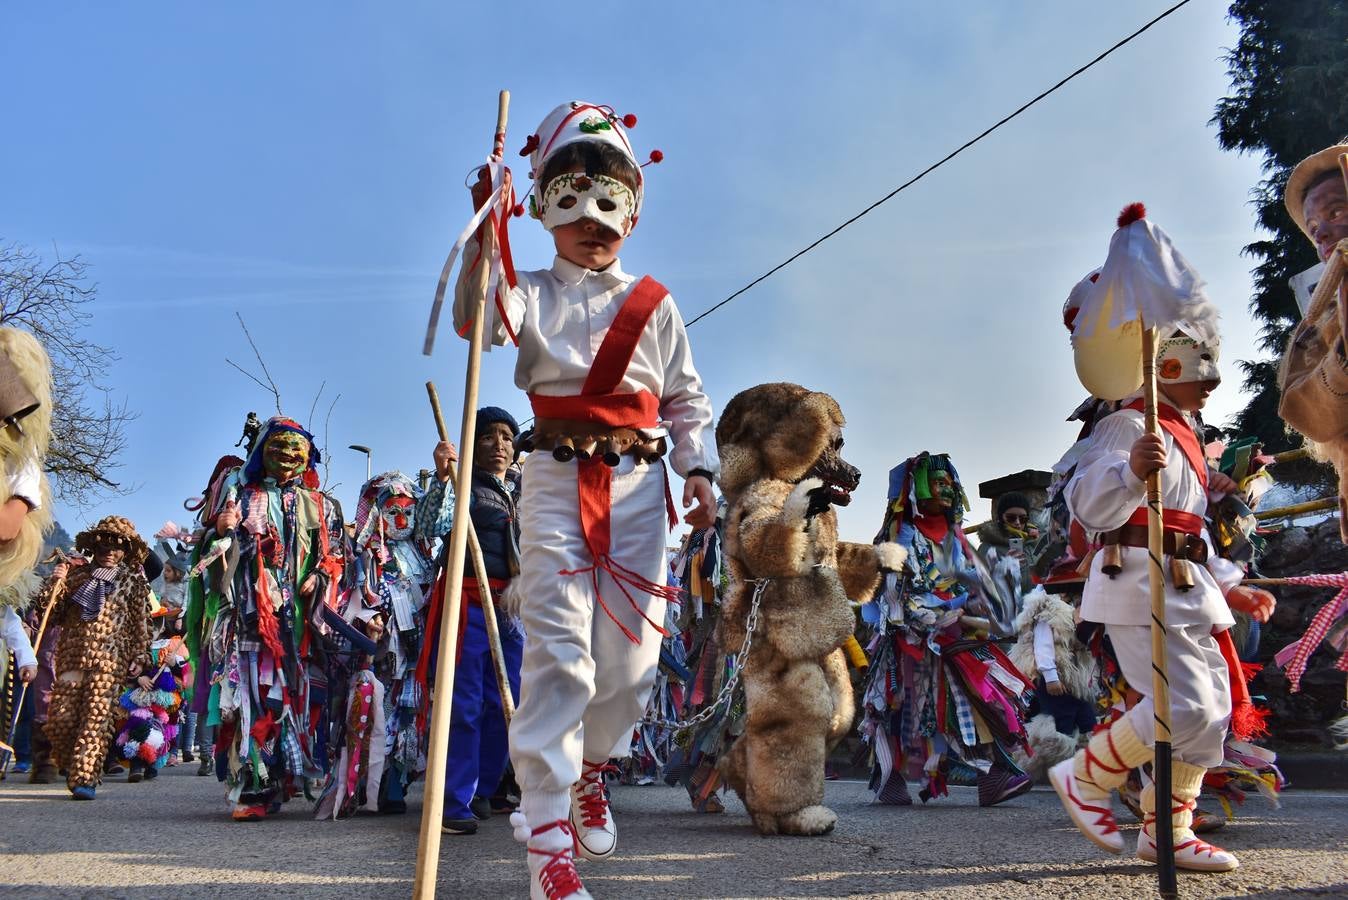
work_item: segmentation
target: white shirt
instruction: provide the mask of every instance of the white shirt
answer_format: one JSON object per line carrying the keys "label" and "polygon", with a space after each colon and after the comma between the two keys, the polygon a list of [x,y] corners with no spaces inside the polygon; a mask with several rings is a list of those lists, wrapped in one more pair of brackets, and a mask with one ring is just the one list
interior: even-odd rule
{"label": "white shirt", "polygon": [[[1145,506],[1146,483],[1135,476],[1128,463],[1131,447],[1145,432],[1143,413],[1123,408],[1101,420],[1092,433],[1089,444],[1065,493],[1070,510],[1088,533],[1102,533],[1121,527],[1139,507]],[[1122,547],[1124,570],[1113,578],[1101,572],[1102,554],[1096,553],[1083,593],[1082,616],[1087,621],[1120,625],[1150,625],[1150,595],[1147,552],[1145,548]],[[1224,597],[1227,591],[1239,583],[1244,574],[1236,564],[1216,556],[1206,533],[1202,537],[1210,546],[1207,566],[1193,565],[1195,586],[1187,592],[1175,591],[1165,570],[1167,625],[1211,625],[1219,632],[1235,623]],[[1169,433],[1162,430],[1168,456],[1162,474],[1162,507],[1205,516],[1209,499],[1199,477]]]}
{"label": "white shirt", "polygon": [[36,657],[26,632],[23,628],[22,622],[12,607],[5,606],[0,614],[0,639],[14,655],[17,668],[36,665]]}
{"label": "white shirt", "polygon": [[[600,345],[636,278],[623,272],[617,259],[603,271],[587,270],[558,256],[550,269],[518,273],[518,286],[509,292],[505,305],[510,327],[520,340],[515,383],[526,392],[548,396],[579,396]],[[645,390],[659,398],[662,427],[657,433],[672,435],[671,465],[682,477],[695,467],[718,473],[719,463],[715,448],[712,409],[694,365],[683,321],[672,297],[667,294],[649,319],[618,390],[628,392]],[[467,298],[461,282],[456,292],[454,314],[456,331],[463,331],[467,318]],[[490,340],[501,346],[508,338],[500,318]],[[464,250],[470,259],[476,253],[471,245]]]}
{"label": "white shirt", "polygon": [[1054,636],[1051,626],[1047,620],[1040,619],[1034,622],[1033,633],[1033,648],[1035,663],[1046,684],[1058,682]]}

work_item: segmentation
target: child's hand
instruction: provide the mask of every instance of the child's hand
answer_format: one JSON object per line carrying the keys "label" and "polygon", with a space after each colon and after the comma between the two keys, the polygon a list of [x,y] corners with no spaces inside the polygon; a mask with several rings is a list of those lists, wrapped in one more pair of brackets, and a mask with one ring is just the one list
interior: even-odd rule
{"label": "child's hand", "polygon": [[453,466],[458,460],[458,453],[453,443],[448,441],[440,441],[434,449],[433,456],[437,478],[442,482],[447,482],[453,474]]}
{"label": "child's hand", "polygon": [[1209,470],[1209,481],[1208,486],[1209,490],[1221,495],[1227,495],[1235,493],[1239,490],[1239,486],[1233,479],[1221,472],[1214,470]]}
{"label": "child's hand", "polygon": [[696,500],[696,506],[684,516],[684,523],[695,529],[703,529],[711,527],[715,521],[715,501],[710,481],[703,475],[693,475],[686,480],[683,495],[683,508],[688,509]]}
{"label": "child's hand", "polygon": [[137,679],[138,686],[147,691],[153,690],[154,684],[148,676],[142,675]]}
{"label": "child's hand", "polygon": [[1066,693],[1065,689],[1061,682],[1056,680],[1051,682],[1046,681],[1045,686],[1048,693],[1054,696],[1061,696]]}
{"label": "child's hand", "polygon": [[[492,186],[488,167],[484,166],[478,170],[478,179],[470,188],[475,211],[481,209],[490,197],[492,190]],[[503,174],[503,181],[505,193],[508,198],[512,183],[511,171],[507,168]]]}
{"label": "child's hand", "polygon": [[1129,466],[1134,475],[1140,480],[1146,480],[1149,475],[1164,468],[1166,464],[1167,453],[1164,441],[1161,436],[1153,434],[1146,434],[1139,438],[1132,446],[1129,457]]}
{"label": "child's hand", "polygon": [[1231,589],[1225,597],[1231,610],[1249,614],[1256,622],[1266,623],[1269,619],[1276,606],[1276,600],[1270,592],[1256,587],[1240,585]]}
{"label": "child's hand", "polygon": [[224,509],[217,515],[215,526],[216,533],[223,536],[236,527],[242,518],[235,501],[231,500],[226,502]]}
{"label": "child's hand", "polygon": [[37,671],[36,665],[28,665],[19,668],[18,672],[19,680],[25,684],[30,683],[35,678]]}

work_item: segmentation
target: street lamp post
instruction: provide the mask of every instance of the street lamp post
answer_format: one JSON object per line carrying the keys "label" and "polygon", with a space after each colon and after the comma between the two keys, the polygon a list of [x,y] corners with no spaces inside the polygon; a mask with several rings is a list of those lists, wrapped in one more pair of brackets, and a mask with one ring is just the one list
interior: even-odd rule
{"label": "street lamp post", "polygon": [[361,445],[349,445],[349,449],[365,454],[367,471],[366,476],[367,483],[372,476],[372,452],[369,447]]}

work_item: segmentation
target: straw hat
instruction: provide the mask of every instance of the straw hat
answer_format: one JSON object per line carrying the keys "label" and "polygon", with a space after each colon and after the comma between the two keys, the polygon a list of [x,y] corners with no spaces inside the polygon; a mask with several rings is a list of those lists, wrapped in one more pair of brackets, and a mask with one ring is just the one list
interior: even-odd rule
{"label": "straw hat", "polygon": [[1306,237],[1314,242],[1308,230],[1304,215],[1304,202],[1310,186],[1327,171],[1339,169],[1338,158],[1348,152],[1348,137],[1335,144],[1305,158],[1294,167],[1288,179],[1284,194],[1284,200],[1288,213]]}
{"label": "straw hat", "polygon": [[76,548],[92,559],[97,536],[113,537],[121,542],[126,553],[125,563],[132,567],[141,565],[149,553],[149,548],[139,536],[133,523],[124,517],[116,516],[107,516],[92,527],[78,534],[75,541]]}

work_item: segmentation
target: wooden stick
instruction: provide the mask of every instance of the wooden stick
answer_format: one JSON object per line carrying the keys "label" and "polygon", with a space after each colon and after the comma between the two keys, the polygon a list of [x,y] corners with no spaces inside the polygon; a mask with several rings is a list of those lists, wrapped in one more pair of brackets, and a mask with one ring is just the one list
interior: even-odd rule
{"label": "wooden stick", "polygon": [[[1157,848],[1158,890],[1162,898],[1174,898],[1178,896],[1173,840],[1171,804],[1172,778],[1171,713],[1168,676],[1163,541],[1162,473],[1158,470],[1148,475],[1147,482],[1149,581],[1151,600],[1151,625],[1155,735],[1153,774],[1155,786],[1155,839]],[[1157,334],[1155,326],[1143,330],[1142,347],[1145,428],[1148,434],[1161,436],[1158,414],[1156,362]]]}
{"label": "wooden stick", "polygon": [[1312,513],[1329,509],[1336,509],[1338,505],[1338,497],[1328,497],[1296,504],[1264,510],[1255,511],[1254,515],[1257,520],[1275,519]]}
{"label": "wooden stick", "polygon": [[[448,569],[430,733],[414,889],[414,900],[434,900],[436,893],[452,698],[467,535],[471,526],[468,492],[460,491],[456,493],[454,519],[450,535]],[[472,305],[460,446],[459,483],[466,484],[472,466],[474,425],[480,375],[486,302],[486,291],[496,235],[490,226],[482,229],[482,249]],[[508,90],[499,94],[498,115],[493,142],[493,150],[504,145],[509,98]]]}
{"label": "wooden stick", "polygon": [[[499,625],[484,558],[479,539],[470,520],[468,524],[468,546],[478,584],[484,616],[484,621],[494,665],[505,720],[508,726],[514,715],[514,699],[502,648]],[[442,440],[448,440],[437,392],[432,382],[427,382],[427,392]],[[459,486],[451,474],[451,484],[457,496]]]}

